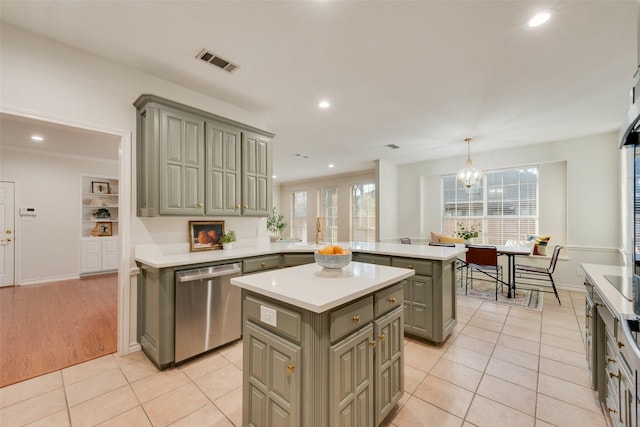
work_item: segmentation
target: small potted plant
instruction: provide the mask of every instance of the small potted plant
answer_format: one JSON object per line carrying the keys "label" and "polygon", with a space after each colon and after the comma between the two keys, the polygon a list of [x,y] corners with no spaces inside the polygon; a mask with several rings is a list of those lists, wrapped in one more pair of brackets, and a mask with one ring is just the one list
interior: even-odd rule
{"label": "small potted plant", "polygon": [[273,207],[271,215],[267,219],[267,228],[270,233],[270,240],[273,241],[279,240],[281,238],[281,234],[285,227],[286,227],[286,223],[283,222],[284,216],[277,214],[276,208]]}
{"label": "small potted plant", "polygon": [[466,244],[470,244],[472,243],[471,239],[479,237],[479,232],[473,224],[467,229],[464,224],[460,223],[458,225],[458,231],[456,231],[456,235],[464,239]]}
{"label": "small potted plant", "polygon": [[223,234],[221,238],[222,246],[223,244],[223,249],[232,249],[233,247],[233,243],[237,240],[235,232],[236,231],[230,230],[229,231]]}
{"label": "small potted plant", "polygon": [[111,216],[110,212],[108,209],[104,208],[100,208],[92,215],[97,219],[109,219]]}

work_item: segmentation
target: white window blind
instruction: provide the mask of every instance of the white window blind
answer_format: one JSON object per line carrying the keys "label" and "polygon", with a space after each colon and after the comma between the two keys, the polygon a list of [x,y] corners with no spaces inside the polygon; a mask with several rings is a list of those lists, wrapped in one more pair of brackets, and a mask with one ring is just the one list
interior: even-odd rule
{"label": "white window blind", "polygon": [[307,191],[291,192],[292,197],[291,200],[291,213],[292,223],[290,228],[291,232],[291,238],[303,241],[307,241]]}
{"label": "white window blind", "polygon": [[524,240],[527,234],[537,234],[538,226],[538,167],[533,167],[486,171],[481,183],[468,188],[459,183],[454,175],[443,177],[443,233],[454,234],[461,224],[468,229],[472,226],[479,230],[479,237],[474,239],[474,243],[495,244],[505,244],[507,240]]}
{"label": "white window blind", "polygon": [[337,188],[324,188],[318,190],[318,215],[322,232],[322,237],[323,241],[333,242],[337,242],[338,234],[338,228],[337,224],[338,216],[338,196]]}
{"label": "white window blind", "polygon": [[351,241],[358,241],[371,242],[375,241],[376,206],[375,202],[376,194],[376,185],[372,184],[359,184],[351,186]]}

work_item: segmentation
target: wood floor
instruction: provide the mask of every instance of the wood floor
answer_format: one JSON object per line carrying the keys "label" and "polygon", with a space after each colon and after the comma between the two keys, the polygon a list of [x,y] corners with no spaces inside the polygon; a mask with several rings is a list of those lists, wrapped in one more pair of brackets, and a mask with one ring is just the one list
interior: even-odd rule
{"label": "wood floor", "polygon": [[117,336],[117,274],[109,274],[47,284],[9,287],[0,288],[0,387],[11,384],[115,352]]}

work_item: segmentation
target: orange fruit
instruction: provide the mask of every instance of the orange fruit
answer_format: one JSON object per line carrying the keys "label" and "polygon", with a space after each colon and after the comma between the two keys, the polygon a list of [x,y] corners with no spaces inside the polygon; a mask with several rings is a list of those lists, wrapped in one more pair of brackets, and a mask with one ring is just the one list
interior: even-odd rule
{"label": "orange fruit", "polygon": [[343,248],[341,246],[337,245],[333,247],[333,254],[344,254]]}

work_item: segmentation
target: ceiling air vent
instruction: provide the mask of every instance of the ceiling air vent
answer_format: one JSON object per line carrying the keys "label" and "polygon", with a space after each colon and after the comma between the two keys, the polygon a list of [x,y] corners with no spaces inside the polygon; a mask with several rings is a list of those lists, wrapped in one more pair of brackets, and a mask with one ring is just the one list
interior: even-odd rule
{"label": "ceiling air vent", "polygon": [[215,66],[227,72],[232,73],[240,67],[238,65],[234,64],[227,60],[210,51],[203,49],[196,57],[196,58]]}

